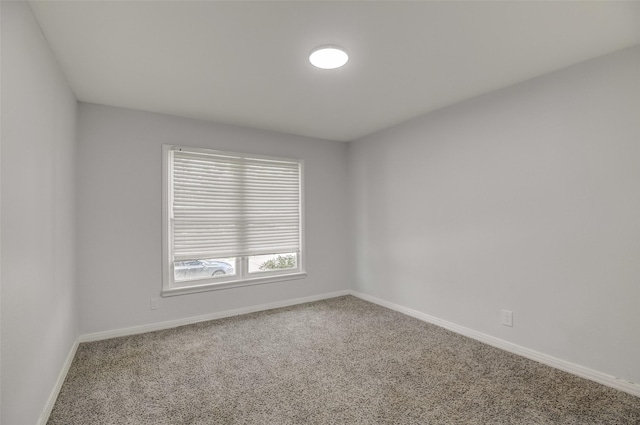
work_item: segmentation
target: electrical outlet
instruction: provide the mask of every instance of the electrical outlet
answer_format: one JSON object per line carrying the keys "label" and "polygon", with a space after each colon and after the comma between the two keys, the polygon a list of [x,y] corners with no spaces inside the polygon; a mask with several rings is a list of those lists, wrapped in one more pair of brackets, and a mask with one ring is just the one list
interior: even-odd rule
{"label": "electrical outlet", "polygon": [[153,310],[157,310],[159,307],[159,299],[157,298],[151,298],[150,301],[150,309]]}
{"label": "electrical outlet", "polygon": [[502,324],[506,326],[512,327],[513,325],[513,312],[508,310],[502,310]]}

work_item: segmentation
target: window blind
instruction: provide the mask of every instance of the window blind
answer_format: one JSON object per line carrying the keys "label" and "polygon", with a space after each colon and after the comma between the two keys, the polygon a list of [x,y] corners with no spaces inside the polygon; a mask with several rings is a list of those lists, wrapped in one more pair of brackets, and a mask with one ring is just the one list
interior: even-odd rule
{"label": "window blind", "polygon": [[171,208],[171,222],[173,253],[174,260],[220,258],[300,251],[301,185],[300,162],[295,160],[254,158],[228,154],[186,150],[182,149],[170,152],[172,197]]}

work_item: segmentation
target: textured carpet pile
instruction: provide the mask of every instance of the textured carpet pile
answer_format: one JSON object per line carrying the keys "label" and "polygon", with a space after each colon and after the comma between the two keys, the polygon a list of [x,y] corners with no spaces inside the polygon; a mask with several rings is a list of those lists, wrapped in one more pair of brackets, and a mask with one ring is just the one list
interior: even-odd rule
{"label": "textured carpet pile", "polygon": [[238,424],[640,424],[640,398],[592,382],[514,355],[351,296],[190,325],[151,333],[81,344],[49,420],[48,425],[129,424],[171,425]]}

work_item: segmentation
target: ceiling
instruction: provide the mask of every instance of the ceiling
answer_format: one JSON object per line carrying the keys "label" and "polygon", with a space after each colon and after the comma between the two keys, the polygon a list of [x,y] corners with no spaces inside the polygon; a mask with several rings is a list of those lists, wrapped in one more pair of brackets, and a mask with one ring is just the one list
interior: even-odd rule
{"label": "ceiling", "polygon": [[[640,2],[503,2],[303,1],[297,2],[91,1],[32,1],[32,9],[79,101],[150,111],[339,141],[350,141],[433,110],[579,62],[640,43]],[[348,65],[338,70],[319,70],[310,65],[307,58],[313,48],[326,44],[342,45],[350,54]]]}

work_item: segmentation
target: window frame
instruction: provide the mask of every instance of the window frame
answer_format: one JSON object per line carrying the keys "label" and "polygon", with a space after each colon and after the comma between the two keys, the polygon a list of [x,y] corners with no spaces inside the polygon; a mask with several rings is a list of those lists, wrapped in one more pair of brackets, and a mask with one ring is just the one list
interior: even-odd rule
{"label": "window frame", "polygon": [[[303,159],[288,158],[208,149],[164,144],[162,148],[162,287],[161,296],[163,297],[255,285],[272,283],[305,278],[307,274],[305,266],[305,228],[304,163]],[[234,265],[235,275],[231,276],[190,280],[176,282],[174,274],[173,245],[171,226],[171,208],[173,192],[170,165],[170,152],[177,148],[182,148],[191,152],[197,152],[236,156],[259,159],[295,161],[299,164],[300,194],[300,250],[297,254],[297,267],[280,272],[274,271],[249,273],[248,268],[249,256],[238,256]]]}

